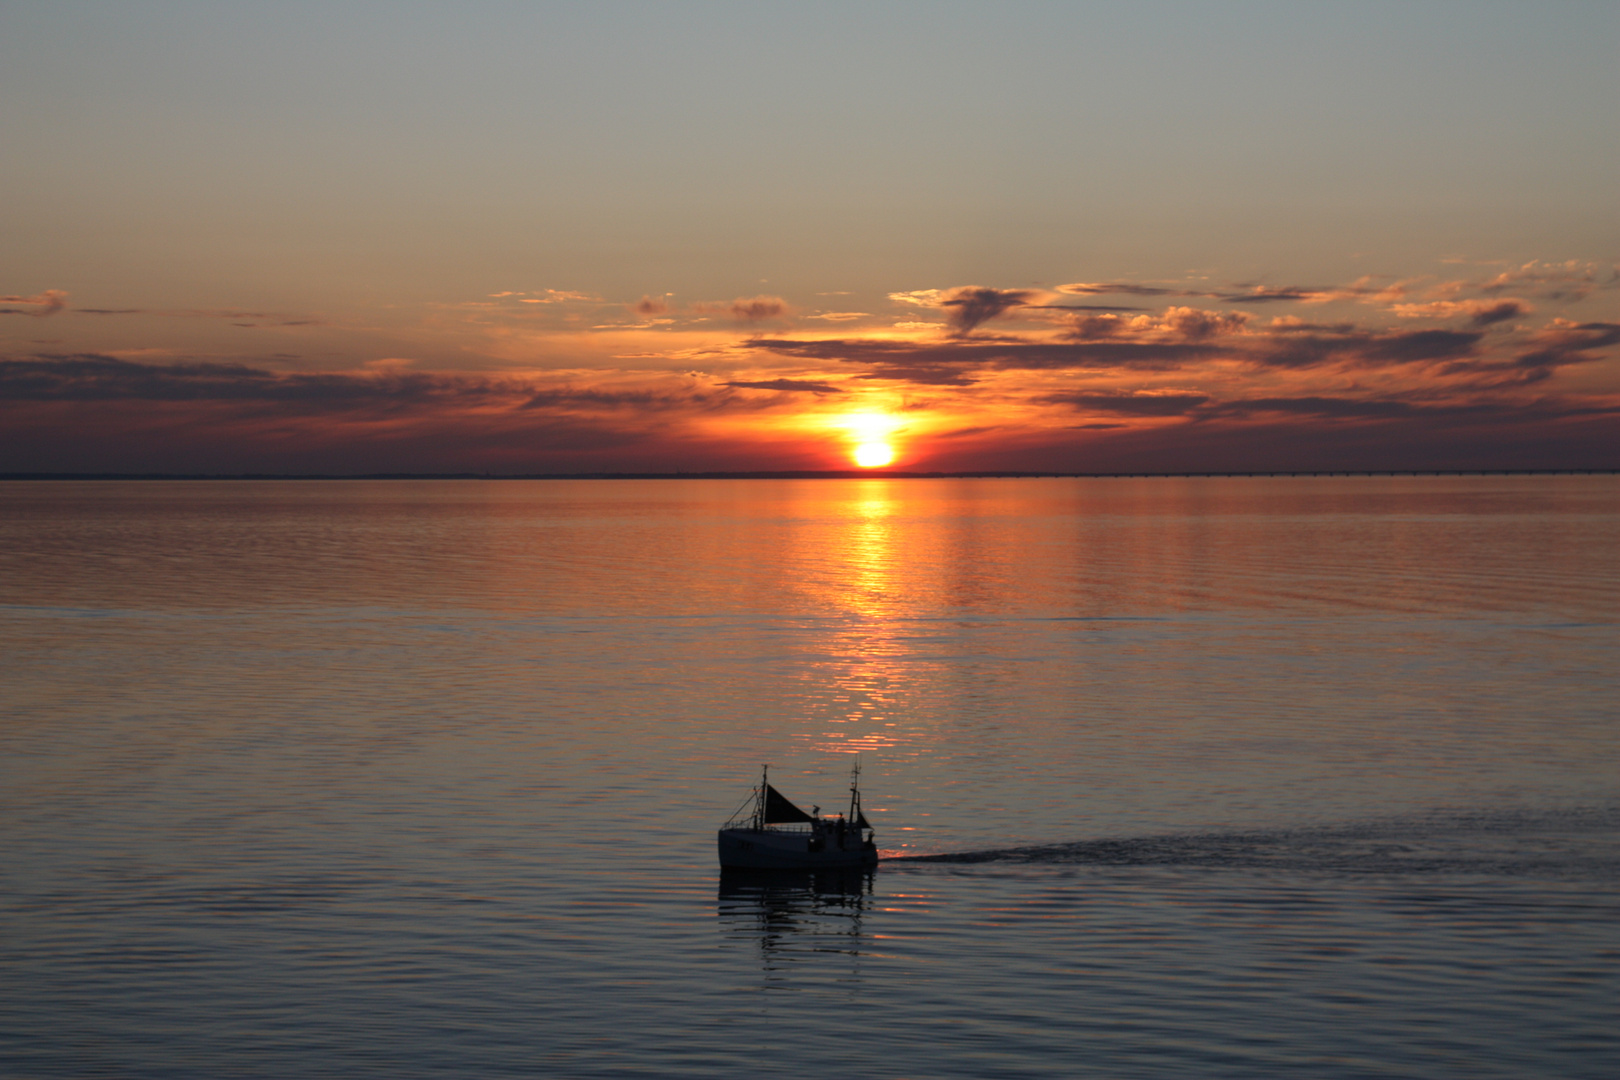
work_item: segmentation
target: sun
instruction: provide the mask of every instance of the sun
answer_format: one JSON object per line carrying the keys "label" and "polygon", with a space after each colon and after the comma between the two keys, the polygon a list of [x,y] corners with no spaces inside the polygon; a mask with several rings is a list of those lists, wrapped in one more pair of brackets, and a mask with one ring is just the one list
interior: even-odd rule
{"label": "sun", "polygon": [[853,452],[853,459],[858,466],[864,468],[875,468],[885,466],[891,463],[895,456],[893,448],[886,442],[869,442],[858,445]]}
{"label": "sun", "polygon": [[893,436],[900,427],[900,421],[892,415],[876,411],[865,411],[843,415],[835,421],[837,427],[842,428],[848,441],[851,459],[861,468],[880,468],[895,462],[896,452]]}

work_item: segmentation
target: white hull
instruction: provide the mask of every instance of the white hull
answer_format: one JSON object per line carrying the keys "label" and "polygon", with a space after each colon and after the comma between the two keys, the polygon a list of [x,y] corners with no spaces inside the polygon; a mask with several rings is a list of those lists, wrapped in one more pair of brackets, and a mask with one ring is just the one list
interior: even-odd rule
{"label": "white hull", "polygon": [[831,829],[823,830],[819,838],[809,831],[745,828],[722,828],[718,834],[719,861],[722,867],[757,869],[809,869],[840,867],[868,867],[876,865],[878,858],[875,847],[862,841],[860,830],[852,829],[844,835],[841,847],[837,833]]}

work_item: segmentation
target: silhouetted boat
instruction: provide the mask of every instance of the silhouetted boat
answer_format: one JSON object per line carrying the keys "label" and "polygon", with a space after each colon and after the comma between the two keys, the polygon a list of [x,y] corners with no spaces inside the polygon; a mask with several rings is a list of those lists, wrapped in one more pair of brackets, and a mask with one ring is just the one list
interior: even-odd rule
{"label": "silhouetted boat", "polygon": [[768,783],[768,768],[762,770],[761,782],[751,798],[718,832],[719,860],[722,868],[815,870],[820,868],[873,866],[879,861],[872,828],[862,812],[858,785],[859,767],[857,762],[851,778],[849,815],[822,816],[802,810]]}

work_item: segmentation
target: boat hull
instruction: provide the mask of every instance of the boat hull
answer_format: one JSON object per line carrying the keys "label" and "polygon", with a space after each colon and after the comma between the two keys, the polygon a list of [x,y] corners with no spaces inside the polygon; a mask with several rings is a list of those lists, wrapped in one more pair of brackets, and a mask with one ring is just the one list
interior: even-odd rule
{"label": "boat hull", "polygon": [[811,833],[740,828],[718,830],[719,859],[721,867],[751,869],[807,869],[875,866],[879,858],[875,848],[862,843],[857,832],[851,832],[840,849],[834,836],[824,836],[819,850],[811,850],[815,845]]}

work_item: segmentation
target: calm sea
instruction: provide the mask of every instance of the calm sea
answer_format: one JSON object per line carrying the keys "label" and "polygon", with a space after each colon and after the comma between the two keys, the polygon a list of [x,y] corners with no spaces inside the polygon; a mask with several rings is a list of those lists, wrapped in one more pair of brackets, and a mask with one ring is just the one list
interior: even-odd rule
{"label": "calm sea", "polygon": [[[422,1077],[1616,1077],[1620,1065],[1620,479],[1613,477],[1019,480],[9,483],[0,488],[0,1073],[9,1078]],[[869,878],[721,879],[713,836],[769,762],[777,787],[803,804],[842,805],[855,755],[885,860]]]}

